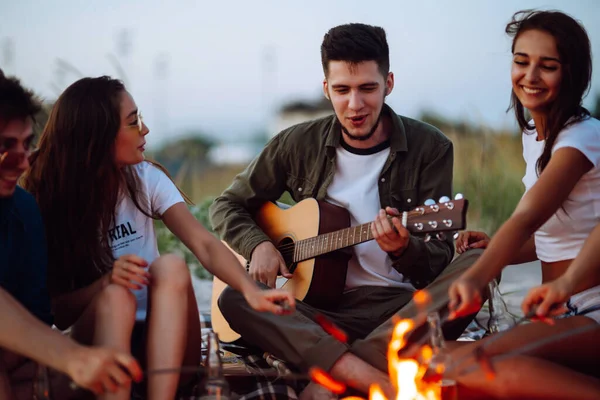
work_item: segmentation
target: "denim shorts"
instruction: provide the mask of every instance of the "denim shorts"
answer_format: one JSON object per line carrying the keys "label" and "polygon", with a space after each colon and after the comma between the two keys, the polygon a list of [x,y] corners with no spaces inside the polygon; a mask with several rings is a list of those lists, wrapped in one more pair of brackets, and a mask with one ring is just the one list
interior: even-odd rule
{"label": "denim shorts", "polygon": [[600,323],[600,285],[599,285],[578,293],[572,296],[567,303],[569,311],[563,316],[567,317],[572,316],[585,316],[592,319],[598,323]]}

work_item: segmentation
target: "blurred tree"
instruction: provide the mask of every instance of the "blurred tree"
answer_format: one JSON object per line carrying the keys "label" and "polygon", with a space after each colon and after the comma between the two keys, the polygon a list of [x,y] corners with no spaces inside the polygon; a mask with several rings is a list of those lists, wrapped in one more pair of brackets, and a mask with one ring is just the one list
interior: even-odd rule
{"label": "blurred tree", "polygon": [[34,133],[38,141],[50,115],[50,113],[54,104],[53,102],[42,102],[42,108],[38,114],[35,117]]}
{"label": "blurred tree", "polygon": [[180,139],[174,140],[165,144],[158,150],[152,154],[153,158],[167,168],[171,174],[177,174],[186,161],[191,160],[205,162],[208,151],[215,144],[212,140],[203,135],[199,132],[190,132]]}
{"label": "blurred tree", "polygon": [[425,110],[416,118],[439,129],[446,134],[453,133],[460,135],[470,135],[478,133],[479,129],[473,126],[468,121],[460,120],[456,121],[441,115],[434,111],[429,110]]}

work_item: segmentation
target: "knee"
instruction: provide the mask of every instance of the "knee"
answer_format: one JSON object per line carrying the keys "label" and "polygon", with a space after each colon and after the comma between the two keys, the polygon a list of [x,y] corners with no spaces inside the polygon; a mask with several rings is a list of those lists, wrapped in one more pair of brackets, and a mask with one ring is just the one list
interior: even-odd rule
{"label": "knee", "polygon": [[167,254],[156,259],[151,265],[149,269],[151,277],[151,286],[156,287],[165,288],[169,290],[186,293],[191,284],[191,278],[189,270],[186,263],[182,258],[172,254]]}
{"label": "knee", "polygon": [[227,286],[220,295],[218,299],[218,306],[220,310],[223,315],[227,320],[239,310],[239,306],[242,302],[246,302],[242,294],[229,286]]}
{"label": "knee", "polygon": [[97,314],[102,318],[125,318],[134,319],[136,310],[136,299],[133,293],[127,288],[123,286],[115,284],[110,284],[101,291],[97,300]]}

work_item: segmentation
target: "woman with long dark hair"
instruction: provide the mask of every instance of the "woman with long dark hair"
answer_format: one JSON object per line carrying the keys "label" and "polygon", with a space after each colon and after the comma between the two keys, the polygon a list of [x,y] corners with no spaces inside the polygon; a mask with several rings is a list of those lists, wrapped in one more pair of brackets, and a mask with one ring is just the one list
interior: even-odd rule
{"label": "woman with long dark hair", "polygon": [[[71,326],[75,340],[130,351],[130,342],[136,317],[146,321],[146,364],[148,369],[176,368],[182,365],[198,366],[200,359],[200,322],[189,270],[182,258],[171,254],[159,256],[153,222],[159,218],[187,246],[208,270],[244,294],[254,309],[279,313],[285,312],[277,301],[295,302],[291,295],[282,291],[262,291],[240,266],[235,257],[192,216],[184,201],[184,197],[160,166],[144,159],[145,137],[149,132],[133,99],[120,81],[105,77],[80,79],[67,88],[55,104],[43,133],[24,186],[35,196],[40,207],[47,231],[49,255],[48,277],[56,325],[63,330]],[[148,377],[147,393],[149,399],[173,399],[178,386],[179,374],[153,374]],[[127,399],[129,388],[105,396],[111,399]]]}
{"label": "woman with long dark hair", "polygon": [[[543,282],[551,282],[565,274],[583,246],[584,242],[600,220],[600,121],[592,118],[581,103],[589,88],[592,72],[590,43],[584,27],[571,17],[559,11],[523,11],[515,14],[505,31],[513,37],[512,86],[511,106],[522,129],[523,153],[526,163],[526,172],[523,180],[526,191],[512,215],[490,241],[482,232],[465,232],[457,241],[458,253],[469,247],[487,247],[479,260],[450,287],[450,308],[455,315],[466,315],[478,311],[486,284],[496,277],[506,265],[541,260]],[[600,372],[598,337],[600,330],[600,285],[571,296],[569,302],[572,311],[567,318],[558,319],[552,324],[535,323],[516,327],[491,343],[484,351],[488,357],[504,353],[545,338],[579,328],[585,331],[573,338],[563,339],[529,352],[525,356],[511,357],[495,364],[497,378],[491,382],[484,379],[482,370],[457,377],[460,384],[486,392],[512,398],[600,398],[600,381],[579,372]],[[473,345],[467,345],[453,352],[454,357],[473,351]],[[526,311],[531,310],[531,300],[523,305]]]}

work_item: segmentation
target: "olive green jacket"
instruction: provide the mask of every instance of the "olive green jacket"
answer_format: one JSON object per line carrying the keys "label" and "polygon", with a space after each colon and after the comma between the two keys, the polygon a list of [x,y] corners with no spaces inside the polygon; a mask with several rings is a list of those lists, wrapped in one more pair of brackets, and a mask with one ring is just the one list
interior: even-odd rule
{"label": "olive green jacket", "polygon": [[[257,245],[264,241],[270,240],[254,222],[252,216],[265,201],[277,201],[284,192],[289,192],[294,200],[298,202],[306,198],[325,199],[328,187],[334,178],[336,149],[340,145],[341,127],[336,117],[332,115],[293,126],[276,135],[242,173],[236,176],[233,182],[210,207],[210,218],[215,231],[237,252],[248,260]],[[437,129],[425,123],[395,114],[389,106],[385,105],[384,112],[391,116],[393,131],[390,136],[390,154],[380,174],[378,189],[382,208],[389,206],[404,212],[416,207],[428,199],[438,199],[442,196],[452,196],[453,158],[453,143]],[[453,243],[450,237],[443,240],[433,239],[427,242],[420,236],[412,234],[407,248],[399,258],[392,257],[394,268],[408,278],[415,287],[420,288],[431,282],[450,262],[453,256]]]}

